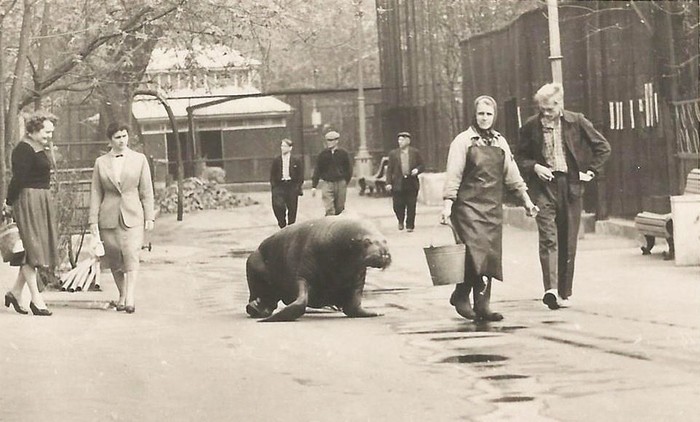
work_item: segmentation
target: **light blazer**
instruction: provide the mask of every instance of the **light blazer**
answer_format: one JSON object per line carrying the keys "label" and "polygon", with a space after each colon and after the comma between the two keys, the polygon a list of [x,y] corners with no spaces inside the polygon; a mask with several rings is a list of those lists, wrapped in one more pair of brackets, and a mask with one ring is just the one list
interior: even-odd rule
{"label": "light blazer", "polygon": [[414,176],[410,174],[404,178],[402,171],[400,155],[400,147],[390,151],[388,156],[387,179],[387,183],[392,184],[392,191],[397,192],[418,192],[419,188],[419,182],[418,175],[424,171],[424,167],[423,160],[418,149],[408,145],[408,158],[410,170],[417,169],[418,173]]}
{"label": "light blazer", "polygon": [[98,224],[99,228],[106,229],[118,228],[120,215],[127,227],[143,226],[146,220],[154,220],[155,215],[154,206],[154,198],[151,174],[147,159],[144,154],[128,149],[124,153],[124,161],[121,176],[121,184],[117,183],[112,166],[113,159],[108,153],[97,158],[94,165],[91,189],[89,224]]}

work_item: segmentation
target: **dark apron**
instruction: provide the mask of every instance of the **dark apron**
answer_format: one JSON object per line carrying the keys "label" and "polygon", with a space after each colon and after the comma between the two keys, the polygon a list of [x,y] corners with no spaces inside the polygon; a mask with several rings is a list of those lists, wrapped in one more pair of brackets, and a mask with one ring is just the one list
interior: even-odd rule
{"label": "dark apron", "polygon": [[451,220],[456,232],[466,247],[466,274],[474,274],[503,280],[502,269],[502,231],[504,176],[504,165],[505,153],[500,147],[490,146],[471,146],[468,150],[463,177],[452,209]]}

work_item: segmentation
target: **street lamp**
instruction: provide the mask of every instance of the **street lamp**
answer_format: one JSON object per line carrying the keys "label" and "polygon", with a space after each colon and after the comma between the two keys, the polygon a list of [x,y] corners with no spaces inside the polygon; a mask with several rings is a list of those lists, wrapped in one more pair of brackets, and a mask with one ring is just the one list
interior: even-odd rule
{"label": "street lamp", "polygon": [[365,103],[363,81],[363,51],[364,37],[362,24],[363,12],[361,8],[362,0],[358,0],[353,3],[357,9],[356,13],[358,34],[357,38],[358,48],[357,46],[358,61],[358,126],[360,145],[355,159],[356,163],[356,173],[358,177],[366,177],[370,175],[371,159],[367,146],[366,133],[365,110]]}
{"label": "street lamp", "polygon": [[[316,94],[314,94],[312,100],[312,106],[311,119],[312,125],[315,129],[320,126],[322,121],[322,117],[320,112],[317,108]],[[319,71],[316,67],[313,71],[314,81],[314,90],[318,90],[318,77]]]}

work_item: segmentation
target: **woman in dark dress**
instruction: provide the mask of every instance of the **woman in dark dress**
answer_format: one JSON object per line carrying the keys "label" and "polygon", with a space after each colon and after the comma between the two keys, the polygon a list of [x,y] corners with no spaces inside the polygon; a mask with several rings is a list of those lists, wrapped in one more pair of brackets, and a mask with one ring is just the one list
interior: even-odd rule
{"label": "woman in dark dress", "polygon": [[6,204],[15,219],[25,252],[15,284],[12,289],[5,294],[5,306],[13,305],[16,312],[23,314],[29,313],[21,306],[22,291],[26,283],[31,296],[30,309],[34,315],[48,316],[52,314],[47,308],[37,285],[37,267],[55,267],[58,263],[58,248],[56,218],[50,187],[51,162],[46,150],[52,137],[56,120],[54,116],[43,112],[36,112],[25,119],[26,135],[14,148],[11,159],[13,175],[7,193]]}
{"label": "woman in dark dress", "polygon": [[[450,221],[459,239],[466,247],[465,272],[464,282],[457,285],[449,301],[463,318],[496,321],[503,319],[502,314],[490,310],[491,279],[503,280],[501,259],[502,251],[502,210],[504,190],[514,191],[521,200],[530,216],[536,214],[537,209],[527,193],[527,187],[520,174],[506,139],[493,129],[498,105],[492,97],[480,96],[474,101],[475,115],[471,126],[455,138],[450,145],[447,162],[446,177],[443,193],[444,205],[440,221],[446,223]],[[470,306],[469,294],[474,290],[474,307]]]}

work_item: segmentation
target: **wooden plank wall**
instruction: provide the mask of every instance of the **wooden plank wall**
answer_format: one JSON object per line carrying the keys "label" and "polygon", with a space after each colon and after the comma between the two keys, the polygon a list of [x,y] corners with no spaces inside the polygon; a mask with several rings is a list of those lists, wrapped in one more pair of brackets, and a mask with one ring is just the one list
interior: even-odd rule
{"label": "wooden plank wall", "polygon": [[[642,210],[643,202],[650,197],[674,193],[677,189],[674,182],[678,158],[673,137],[668,135],[668,129],[673,127],[666,77],[660,64],[668,47],[669,39],[659,39],[660,29],[651,33],[627,1],[591,2],[585,8],[564,4],[559,7],[566,109],[584,113],[611,143],[613,151],[604,175],[585,196],[585,208],[603,215],[630,216]],[[496,125],[504,131],[512,144],[517,142],[517,133],[504,122],[519,120],[511,114],[519,112],[521,122],[537,111],[531,97],[541,85],[551,80],[546,9],[539,9],[523,15],[506,28],[472,37],[462,42],[462,58],[464,109],[465,120],[473,113],[472,99],[483,93],[494,96],[499,102],[499,120]],[[635,2],[652,20],[648,23],[653,28],[662,28],[665,17],[655,13],[652,4]],[[697,80],[694,85],[680,91],[697,94]]]}

